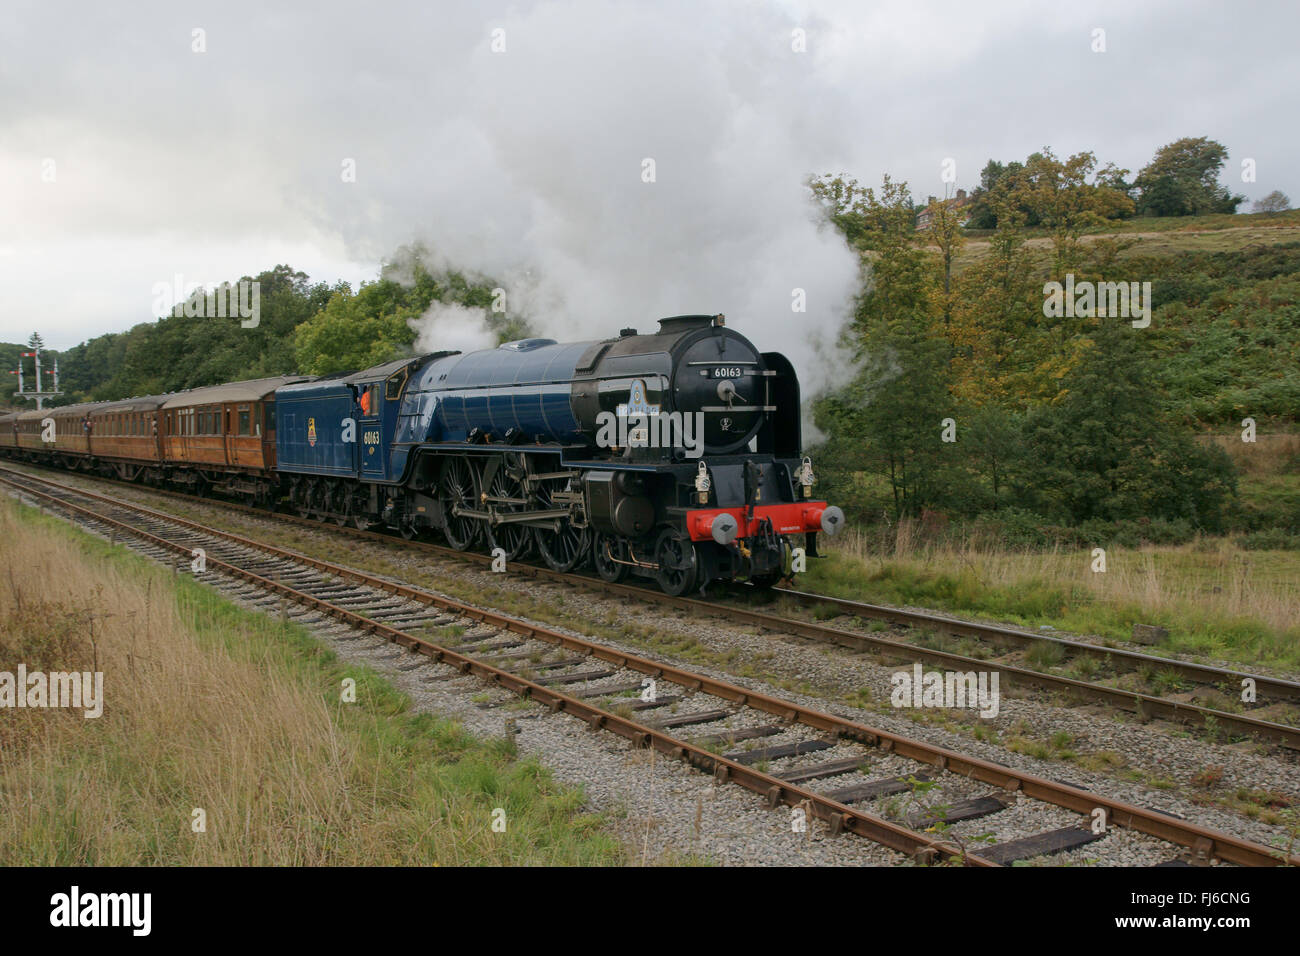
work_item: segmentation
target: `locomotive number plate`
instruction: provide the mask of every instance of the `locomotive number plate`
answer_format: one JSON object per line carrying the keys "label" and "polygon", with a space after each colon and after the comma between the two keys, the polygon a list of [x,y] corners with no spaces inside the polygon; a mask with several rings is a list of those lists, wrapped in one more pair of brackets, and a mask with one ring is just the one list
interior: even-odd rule
{"label": "locomotive number plate", "polygon": [[729,379],[742,377],[745,373],[742,367],[735,366],[713,367],[711,377],[717,379]]}

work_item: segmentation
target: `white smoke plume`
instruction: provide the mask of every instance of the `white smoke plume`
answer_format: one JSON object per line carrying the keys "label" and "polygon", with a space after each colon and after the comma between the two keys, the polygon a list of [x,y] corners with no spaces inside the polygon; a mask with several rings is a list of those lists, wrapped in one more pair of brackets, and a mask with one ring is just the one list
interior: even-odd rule
{"label": "white smoke plume", "polygon": [[[539,334],[565,341],[613,336],[624,326],[652,333],[660,316],[725,312],[729,324],[761,348],[789,354],[808,395],[844,364],[816,354],[815,339],[832,352],[858,283],[858,258],[819,216],[806,187],[807,176],[838,168],[850,132],[833,114],[843,95],[817,49],[817,25],[779,8],[717,3],[615,4],[571,0],[514,7],[480,24],[444,24],[438,33],[460,38],[454,48],[422,62],[391,109],[409,110],[417,93],[429,99],[419,110],[430,122],[416,137],[397,141],[370,110],[346,111],[360,126],[355,139],[383,146],[357,158],[357,180],[321,208],[322,228],[339,228],[354,253],[391,254],[398,245],[417,242],[434,251],[431,265],[489,275],[503,284],[509,314],[523,316]],[[807,32],[807,53],[793,50],[796,29]]]}
{"label": "white smoke plume", "polygon": [[486,311],[482,308],[465,306],[455,303],[445,303],[434,301],[426,312],[417,319],[408,320],[408,325],[418,333],[414,346],[418,353],[452,350],[467,352],[495,347],[498,339],[486,323]]}

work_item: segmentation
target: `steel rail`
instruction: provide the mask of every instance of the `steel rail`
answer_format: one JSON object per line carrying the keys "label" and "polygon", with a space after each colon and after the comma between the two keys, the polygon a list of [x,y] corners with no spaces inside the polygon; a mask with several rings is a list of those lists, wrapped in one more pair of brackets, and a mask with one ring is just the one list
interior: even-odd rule
{"label": "steel rail", "polygon": [[933,613],[907,610],[785,588],[775,588],[775,592],[806,604],[822,604],[836,607],[850,614],[886,621],[904,627],[923,626],[939,628],[955,635],[1010,641],[1022,646],[1037,644],[1055,644],[1076,653],[1131,662],[1139,666],[1157,666],[1199,683],[1212,684],[1227,680],[1237,682],[1249,679],[1254,682],[1257,691],[1273,695],[1280,699],[1300,701],[1300,682],[1225,668],[1221,668],[1119,648],[1112,648],[1089,642],[1027,632],[996,624],[965,621]]}
{"label": "steel rail", "polygon": [[[1300,751],[1300,728],[1232,712],[1034,670],[1009,664],[996,664],[996,669],[1022,685],[1102,701],[1117,709],[1136,713],[1144,719],[1157,718],[1219,729]],[[746,623],[859,650],[870,650],[908,661],[921,661],[966,672],[989,669],[990,661],[936,649],[920,647],[899,639],[857,632],[698,598],[671,596],[658,591],[581,576],[577,580],[602,590],[704,613],[722,613]],[[940,622],[965,634],[984,630],[987,626],[918,613],[915,617]],[[537,577],[572,583],[574,576],[532,566],[515,564]],[[119,500],[42,478],[32,479],[94,499],[115,503]],[[488,563],[490,557],[419,542],[425,548]],[[1257,679],[1268,686],[1289,685],[1300,691],[1300,684],[1236,672],[1224,673]],[[158,518],[186,523],[186,519],[138,506]],[[317,529],[321,522],[284,515]],[[391,542],[402,540],[371,532],[359,532]],[[1012,634],[1019,632],[991,626],[987,629]],[[0,474],[21,474],[0,467]],[[260,515],[272,514],[249,509]]]}
{"label": "steel rail", "polygon": [[[77,489],[68,489],[72,494],[105,501],[124,510],[168,521],[424,604],[435,606],[498,628],[588,654],[603,661],[778,716],[789,723],[797,723],[987,783],[1084,814],[1103,808],[1109,821],[1191,849],[1197,854],[1241,865],[1299,865],[1300,857],[1139,807],[901,735],[885,731],[674,666],[633,655],[496,612],[486,610],[367,573],[169,515]],[[682,741],[663,735],[672,744],[650,741],[663,752],[677,755],[684,746],[687,760],[724,778],[735,776],[735,767],[744,768],[747,788],[763,793],[772,805],[812,800],[815,813],[833,826],[859,832],[878,823],[887,826],[894,837],[901,828]],[[419,650],[425,645],[459,668],[511,689],[525,685],[537,687],[541,701],[566,701],[553,709],[595,717],[605,713],[612,730],[621,726],[624,735],[657,731],[437,645],[305,594],[310,605],[335,609],[329,613],[370,632],[400,635],[396,642]],[[1,482],[93,519],[109,523],[187,556],[191,547],[172,542],[0,475]],[[300,593],[285,585],[236,568],[232,573],[250,580],[255,577],[279,594]],[[949,850],[940,841],[926,841],[925,846],[941,853]],[[58,483],[23,475],[27,479],[58,487]],[[761,776],[764,790],[753,786]]]}

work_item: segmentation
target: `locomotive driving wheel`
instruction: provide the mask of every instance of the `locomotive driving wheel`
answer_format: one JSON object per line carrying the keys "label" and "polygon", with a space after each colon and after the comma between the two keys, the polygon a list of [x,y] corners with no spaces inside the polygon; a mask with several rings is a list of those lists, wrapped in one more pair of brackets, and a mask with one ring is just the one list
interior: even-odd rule
{"label": "locomotive driving wheel", "polygon": [[[536,528],[534,534],[538,549],[548,566],[556,571],[567,573],[577,567],[588,555],[591,539],[590,529],[578,529],[566,518],[558,518],[553,528]],[[567,486],[566,478],[542,482],[537,494],[539,509],[555,508],[554,493],[565,490]]]}
{"label": "locomotive driving wheel", "polygon": [[454,457],[448,461],[439,484],[440,498],[444,509],[445,523],[444,531],[450,545],[458,551],[468,550],[477,540],[482,526],[478,519],[465,515],[455,515],[455,507],[473,510],[479,506],[479,478],[478,471],[468,458]]}
{"label": "locomotive driving wheel", "polygon": [[698,560],[693,542],[676,530],[668,529],[661,533],[656,543],[655,554],[659,567],[655,575],[662,590],[672,596],[681,596],[688,593],[694,588],[698,575]]}
{"label": "locomotive driving wheel", "polygon": [[[487,531],[487,544],[490,551],[500,547],[504,552],[507,561],[513,561],[527,554],[533,543],[532,528],[516,523],[503,523],[493,526],[489,524]],[[487,495],[491,498],[506,498],[526,501],[527,495],[520,480],[511,473],[504,464],[497,468],[488,486]],[[528,504],[508,504],[494,503],[490,506],[500,514],[527,510]]]}

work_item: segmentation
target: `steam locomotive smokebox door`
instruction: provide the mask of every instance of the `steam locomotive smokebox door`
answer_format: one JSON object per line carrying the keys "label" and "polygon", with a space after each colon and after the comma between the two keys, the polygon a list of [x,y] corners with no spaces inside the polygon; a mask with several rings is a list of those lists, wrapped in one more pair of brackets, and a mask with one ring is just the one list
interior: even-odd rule
{"label": "steam locomotive smokebox door", "polygon": [[593,471],[584,478],[591,521],[598,530],[635,538],[644,535],[654,526],[655,512],[653,502],[644,494],[643,479],[633,472]]}

